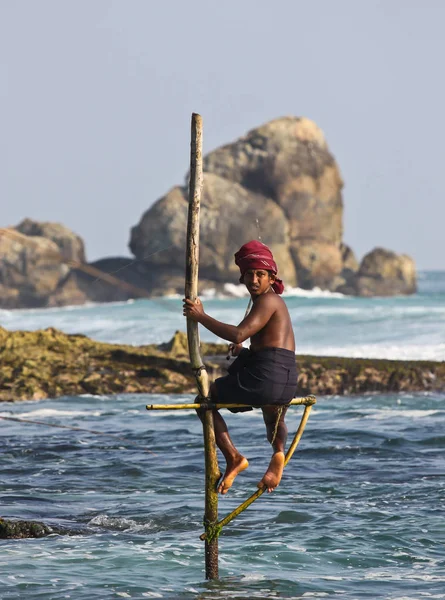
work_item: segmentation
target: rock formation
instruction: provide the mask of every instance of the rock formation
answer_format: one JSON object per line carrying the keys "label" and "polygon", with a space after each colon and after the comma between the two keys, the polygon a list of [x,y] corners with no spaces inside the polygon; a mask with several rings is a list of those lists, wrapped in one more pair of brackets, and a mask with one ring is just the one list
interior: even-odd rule
{"label": "rock formation", "polygon": [[[352,250],[343,243],[343,220],[342,181],[339,169],[318,126],[307,118],[285,117],[270,122],[251,131],[238,140],[209,153],[204,159],[204,183],[201,214],[200,276],[216,287],[224,282],[237,282],[238,271],[233,262],[233,254],[245,241],[259,238],[272,249],[286,285],[310,289],[315,287],[361,295],[415,292],[415,268],[403,267],[404,274],[400,280],[396,264],[405,264],[405,258],[393,254],[393,267],[389,267],[389,259],[374,261],[372,274],[366,264],[359,266]],[[182,291],[182,283],[187,215],[187,185],[173,188],[144,213],[139,223],[131,231],[130,250],[153,271],[152,284],[156,290]],[[375,269],[383,268],[379,285]],[[176,282],[175,277],[178,273],[181,278]]]}
{"label": "rock formation", "polygon": [[86,262],[84,242],[81,237],[76,234],[66,227],[58,223],[48,222],[39,222],[26,218],[14,228],[15,230],[25,235],[40,238],[45,238],[50,240],[55,243],[62,258],[66,261],[75,261],[81,263]]}
{"label": "rock formation", "polygon": [[349,294],[363,296],[381,296],[404,295],[415,293],[416,289],[416,273],[414,261],[408,255],[398,255],[391,251],[381,248],[376,248],[363,258],[358,271],[348,284],[339,287],[340,291]]}
{"label": "rock formation", "polygon": [[[211,288],[223,289],[225,283],[238,283],[239,273],[233,259],[234,252],[246,241],[259,238],[273,250],[282,277],[287,287],[319,288],[361,296],[407,294],[416,292],[416,274],[412,258],[378,248],[366,255],[359,266],[352,250],[343,241],[343,210],[341,174],[322,132],[315,123],[306,118],[286,117],[274,120],[250,131],[243,137],[208,154],[204,159],[204,185],[201,209],[200,272],[200,290]],[[109,283],[79,267],[86,264],[84,244],[80,237],[62,225],[25,220],[13,229],[0,231],[0,308],[41,307],[123,300],[138,296],[131,291]],[[155,296],[184,292],[185,239],[187,226],[188,190],[186,184],[173,188],[149,208],[131,231],[130,248],[136,258],[105,258],[91,265],[107,273],[117,272],[118,278]],[[4,232],[15,233],[15,238]]]}
{"label": "rock formation", "polygon": [[130,291],[104,281],[100,277],[85,273],[84,269],[88,266],[96,266],[107,274],[122,268],[121,280],[142,288],[150,283],[145,266],[137,263],[132,259],[106,259],[86,266],[83,240],[65,226],[55,223],[42,223],[25,218],[17,227],[0,230],[0,308],[24,308],[51,307],[67,305],[79,305],[89,301],[100,302],[126,300],[133,296]]}
{"label": "rock formation", "polygon": [[5,308],[16,308],[45,306],[49,295],[57,289],[58,285],[62,282],[69,272],[69,267],[61,262],[58,245],[53,241],[45,237],[35,236],[31,237],[19,235],[15,237],[3,234],[0,237],[0,278],[1,306]]}

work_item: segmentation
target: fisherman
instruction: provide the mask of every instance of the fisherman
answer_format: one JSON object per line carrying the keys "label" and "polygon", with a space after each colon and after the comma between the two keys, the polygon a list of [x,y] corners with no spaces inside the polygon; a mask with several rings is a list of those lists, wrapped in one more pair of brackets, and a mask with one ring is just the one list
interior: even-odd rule
{"label": "fisherman", "polygon": [[[297,374],[295,356],[295,340],[290,317],[286,304],[280,296],[284,289],[283,281],[277,277],[278,270],[271,251],[266,245],[258,241],[250,241],[242,246],[235,256],[235,263],[240,269],[241,276],[239,281],[247,287],[252,299],[252,307],[249,313],[237,326],[220,322],[207,314],[199,297],[195,301],[184,299],[183,315],[200,324],[217,336],[231,342],[229,349],[231,354],[238,358],[230,365],[227,376],[216,379],[209,389],[212,403],[229,403],[248,404],[250,407],[228,409],[232,412],[250,411],[254,407],[261,407],[267,431],[267,438],[273,448],[273,454],[267,470],[257,486],[271,492],[279,485],[282,477],[285,457],[284,452],[287,435],[287,428],[284,419],[290,401],[296,396]],[[235,447],[229,435],[225,420],[215,408],[213,414],[216,442],[226,461],[226,470],[218,486],[218,492],[226,495],[237,475],[248,467],[248,461]],[[243,348],[242,343],[250,337],[250,349]]]}

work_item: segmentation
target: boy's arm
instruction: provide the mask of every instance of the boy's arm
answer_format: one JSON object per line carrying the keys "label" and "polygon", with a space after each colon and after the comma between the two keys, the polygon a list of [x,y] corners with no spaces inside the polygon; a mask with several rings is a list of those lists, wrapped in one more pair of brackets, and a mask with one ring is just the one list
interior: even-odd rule
{"label": "boy's arm", "polygon": [[234,343],[239,344],[251,337],[263,328],[268,322],[276,310],[276,305],[274,301],[274,296],[268,294],[261,297],[257,298],[250,312],[239,325],[235,326],[221,322],[211,317],[205,313],[202,303],[199,298],[194,302],[187,299],[184,300],[184,315],[201,324],[217,336]]}

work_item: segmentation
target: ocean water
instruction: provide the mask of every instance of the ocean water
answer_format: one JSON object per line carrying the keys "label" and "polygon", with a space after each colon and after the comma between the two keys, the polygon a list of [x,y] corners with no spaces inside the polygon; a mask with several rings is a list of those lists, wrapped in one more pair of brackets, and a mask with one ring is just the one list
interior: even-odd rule
{"label": "ocean water", "polygon": [[[167,599],[318,598],[414,600],[445,597],[445,393],[319,397],[298,448],[275,492],[266,494],[225,528],[219,540],[220,580],[205,582],[203,544],[201,540],[204,497],[204,468],[201,425],[195,414],[185,411],[147,412],[145,404],[191,401],[193,396],[127,395],[104,397],[83,396],[0,405],[0,417],[19,418],[22,422],[0,419],[0,513],[4,518],[33,519],[66,529],[71,535],[52,535],[42,539],[0,540],[0,599],[28,599],[163,598]],[[445,273],[429,273],[422,276],[419,294],[410,298],[362,299],[298,292],[287,299],[293,319],[299,351],[321,354],[443,359],[445,336]],[[2,327],[31,329],[52,326],[71,332],[82,332],[99,339],[139,344],[168,340],[176,329],[185,329],[178,298],[46,311],[0,311]],[[221,518],[251,494],[266,468],[270,455],[260,412],[226,416],[234,442],[249,459],[250,465],[218,505]],[[208,298],[205,308],[218,318],[233,322],[244,315],[245,299]],[[296,430],[303,409],[296,407],[289,411],[287,420],[291,436]]]}
{"label": "ocean water", "polygon": [[[290,290],[286,298],[295,331],[298,352],[306,354],[405,359],[445,360],[445,272],[426,272],[419,275],[419,292],[411,296],[387,298],[359,298],[321,291]],[[181,298],[157,298],[119,303],[50,309],[7,311],[0,309],[0,327],[30,330],[49,327],[56,327],[68,333],[82,333],[99,340],[116,343],[141,344],[168,342],[176,330],[185,331],[185,321],[183,315]],[[221,321],[234,323],[242,320],[247,304],[247,298],[228,297],[220,298],[212,296],[211,290],[206,290],[207,296],[203,295],[205,310]],[[217,341],[213,334],[201,328],[201,339],[209,341]]]}

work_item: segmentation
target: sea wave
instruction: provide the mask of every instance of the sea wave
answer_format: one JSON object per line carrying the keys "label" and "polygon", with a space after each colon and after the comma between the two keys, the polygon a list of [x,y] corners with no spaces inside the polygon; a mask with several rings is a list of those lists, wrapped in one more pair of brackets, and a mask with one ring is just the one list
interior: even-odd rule
{"label": "sea wave", "polygon": [[397,360],[422,360],[443,361],[445,356],[445,343],[431,344],[422,345],[418,344],[409,345],[405,344],[390,345],[382,343],[383,344],[367,344],[328,346],[302,344],[297,347],[297,354],[321,356],[332,356],[356,358],[382,359]]}
{"label": "sea wave", "polygon": [[[47,408],[41,408],[33,411],[20,413],[15,413],[16,418],[33,418],[64,417],[73,418],[82,416],[95,417],[100,417],[103,413],[99,411],[62,410]],[[5,415],[11,413],[3,413]]]}
{"label": "sea wave", "polygon": [[[225,283],[223,286],[223,292],[218,292],[216,288],[208,288],[202,291],[201,297],[207,299],[218,299],[241,298],[249,297],[249,293],[245,285],[241,284]],[[324,298],[330,298],[334,299],[348,297],[343,294],[337,292],[333,292],[316,287],[312,289],[304,289],[297,287],[287,287],[283,293],[284,297]],[[177,299],[181,297],[179,294],[169,295],[168,298]]]}
{"label": "sea wave", "polygon": [[425,409],[427,410],[415,409],[407,409],[401,408],[396,410],[388,409],[383,409],[367,414],[362,414],[361,419],[369,419],[380,420],[398,418],[401,416],[404,418],[412,419],[425,418],[433,416],[440,417],[444,415],[445,411],[441,410]]}
{"label": "sea wave", "polygon": [[97,526],[116,531],[129,531],[141,533],[151,531],[154,529],[153,523],[150,519],[147,523],[139,523],[135,520],[123,517],[114,517],[104,514],[100,515],[97,515],[88,522],[88,526]]}
{"label": "sea wave", "polygon": [[296,287],[297,288],[286,288],[282,296],[289,297],[319,298],[338,299],[343,299],[349,297],[339,292],[333,292],[316,287],[309,290]]}

